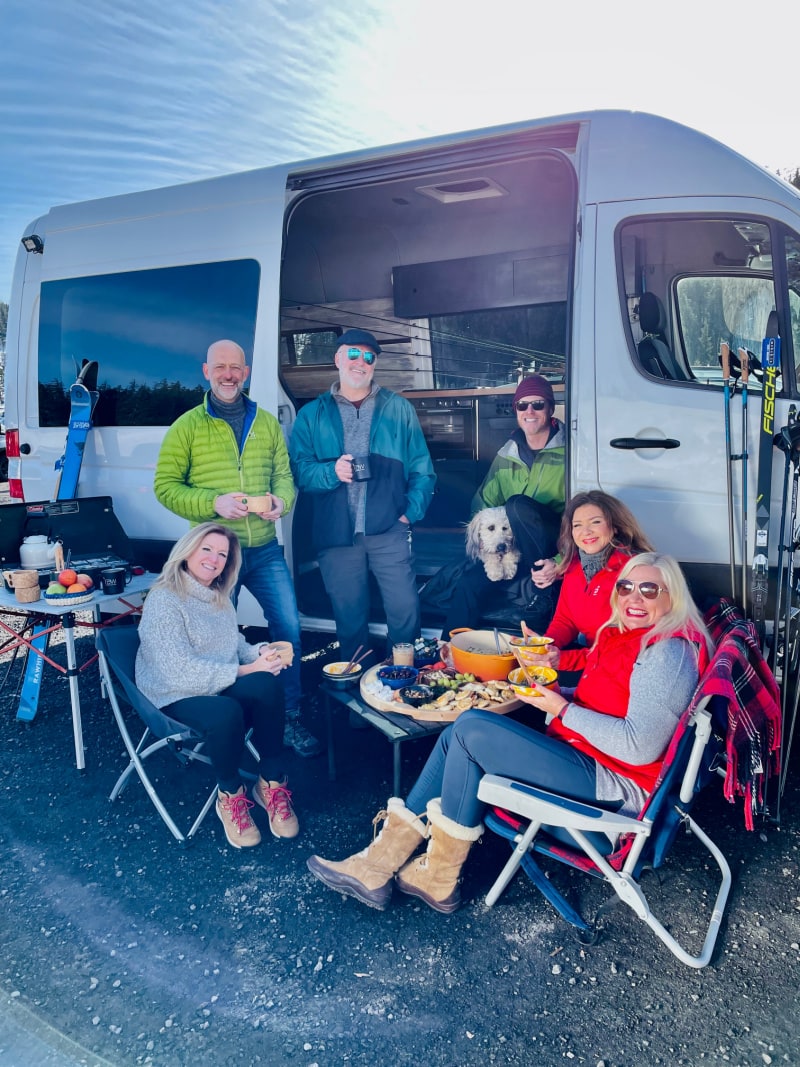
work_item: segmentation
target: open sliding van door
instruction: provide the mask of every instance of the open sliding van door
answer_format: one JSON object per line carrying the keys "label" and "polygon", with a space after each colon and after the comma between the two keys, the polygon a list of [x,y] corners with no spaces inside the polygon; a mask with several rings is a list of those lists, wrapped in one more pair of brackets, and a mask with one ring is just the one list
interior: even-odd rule
{"label": "open sliding van door", "polygon": [[[800,295],[786,280],[800,257],[798,233],[764,216],[766,202],[736,198],[735,209],[722,213],[719,204],[734,204],[733,199],[688,198],[669,200],[670,214],[664,214],[665,201],[599,204],[596,225],[595,349],[597,452],[597,485],[630,505],[656,546],[684,562],[697,592],[730,593],[729,545],[723,384],[718,354],[721,340],[735,353],[742,347],[759,356],[770,313],[776,308],[781,323],[798,322]],[[743,407],[738,390],[731,404],[732,453],[748,452],[748,564],[752,561],[762,384],[750,374],[747,449],[742,448]],[[798,346],[789,328],[782,329],[784,372],[777,380],[778,402],[775,431],[786,421],[788,399],[797,395],[793,352]],[[741,567],[742,463],[734,464],[733,486],[737,564]],[[782,463],[774,463],[772,500],[780,500]],[[780,506],[773,507],[773,532],[775,536]],[[581,470],[581,489],[589,471]]]}

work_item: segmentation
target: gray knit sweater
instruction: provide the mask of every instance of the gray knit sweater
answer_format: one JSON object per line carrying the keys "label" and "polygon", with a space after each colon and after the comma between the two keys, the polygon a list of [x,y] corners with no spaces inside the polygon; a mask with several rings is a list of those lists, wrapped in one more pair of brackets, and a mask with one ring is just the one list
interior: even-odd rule
{"label": "gray knit sweater", "polygon": [[185,600],[167,588],[155,586],[146,597],[139,627],[140,647],[136,658],[135,677],[137,687],[156,707],[161,708],[187,697],[218,694],[236,681],[239,664],[254,662],[258,656],[258,647],[247,643],[238,630],[235,608],[230,600],[220,607],[214,603],[214,593],[187,575],[191,588],[190,594]]}

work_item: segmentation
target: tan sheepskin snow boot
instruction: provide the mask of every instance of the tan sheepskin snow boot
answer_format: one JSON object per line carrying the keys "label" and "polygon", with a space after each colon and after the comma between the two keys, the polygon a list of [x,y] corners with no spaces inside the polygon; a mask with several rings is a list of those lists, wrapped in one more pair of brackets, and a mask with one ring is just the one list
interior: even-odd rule
{"label": "tan sheepskin snow boot", "polygon": [[388,800],[387,809],[379,812],[373,820],[373,835],[382,819],[384,824],[369,846],[360,852],[342,861],[332,861],[313,855],[307,861],[308,869],[327,886],[343,894],[352,896],[368,906],[381,910],[387,907],[391,897],[393,876],[417,849],[427,837],[428,828],[421,819],[406,808],[402,799],[393,797]]}
{"label": "tan sheepskin snow boot", "polygon": [[436,911],[447,914],[457,910],[460,905],[460,873],[472,846],[480,837],[484,829],[482,823],[474,827],[462,826],[442,814],[440,798],[428,802],[427,812],[430,834],[426,852],[405,864],[395,878],[397,888],[402,892],[419,898]]}

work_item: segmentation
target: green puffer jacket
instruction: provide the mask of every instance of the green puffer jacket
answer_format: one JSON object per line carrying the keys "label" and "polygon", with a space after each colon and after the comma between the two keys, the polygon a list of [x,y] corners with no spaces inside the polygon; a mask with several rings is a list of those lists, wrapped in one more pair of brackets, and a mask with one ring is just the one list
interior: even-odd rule
{"label": "green puffer jacket", "polygon": [[518,446],[513,437],[500,448],[481,486],[472,501],[472,515],[483,508],[502,506],[513,495],[524,495],[552,508],[559,514],[563,513],[565,502],[565,431],[562,423],[556,419],[558,430],[538,453],[530,469],[520,458]]}
{"label": "green puffer jacket", "polygon": [[218,495],[240,492],[255,496],[271,493],[285,501],[284,515],[290,510],[296,495],[285,442],[277,419],[245,396],[246,415],[243,436],[244,444],[240,454],[231,426],[210,409],[208,392],[202,404],[181,415],[167,431],[160,450],[154,481],[155,496],[165,507],[196,525],[206,521],[218,521],[236,533],[243,547],[259,547],[276,538],[275,524],[252,514],[241,520],[219,519],[214,510],[214,500]]}

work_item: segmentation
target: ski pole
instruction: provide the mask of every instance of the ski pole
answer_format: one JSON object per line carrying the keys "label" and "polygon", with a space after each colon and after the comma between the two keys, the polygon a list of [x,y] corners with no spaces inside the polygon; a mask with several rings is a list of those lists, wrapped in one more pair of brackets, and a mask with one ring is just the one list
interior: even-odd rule
{"label": "ski pole", "polygon": [[747,485],[748,451],[748,414],[747,409],[749,362],[749,353],[741,347],[738,351],[739,358],[742,390],[742,452],[741,456],[742,470],[741,480],[742,490],[742,527],[741,550],[742,601],[743,613],[747,616],[747,581],[746,566],[748,545],[747,544],[748,491]]}
{"label": "ski pole", "polygon": [[724,393],[724,417],[726,460],[728,517],[729,523],[729,549],[731,592],[731,598],[736,601],[735,558],[733,501],[731,455],[730,404],[730,347],[724,340],[720,345],[720,351],[719,356],[722,366]]}
{"label": "ski pole", "polygon": [[[793,448],[790,453],[794,469],[792,485],[792,495],[790,515],[787,574],[786,579],[786,596],[784,612],[783,659],[783,666],[781,696],[781,762],[776,819],[780,820],[780,801],[785,788],[787,771],[794,734],[798,704],[798,679],[796,671],[792,671],[794,656],[791,643],[798,637],[794,631],[797,624],[792,602],[792,590],[794,574],[794,554],[798,547],[795,526],[798,492],[798,481],[800,477],[800,454]],[[788,693],[791,688],[794,692],[793,708],[787,736],[787,721]]]}

